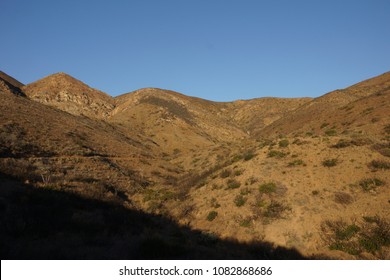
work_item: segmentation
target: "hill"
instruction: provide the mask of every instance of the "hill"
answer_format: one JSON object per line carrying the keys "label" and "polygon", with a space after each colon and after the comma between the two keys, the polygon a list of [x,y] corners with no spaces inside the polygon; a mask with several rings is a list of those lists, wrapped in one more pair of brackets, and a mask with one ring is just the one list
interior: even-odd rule
{"label": "hill", "polygon": [[[390,73],[384,74],[344,89],[334,91],[317,98],[262,98],[229,102],[214,102],[184,95],[173,91],[154,88],[145,88],[113,98],[63,73],[59,73],[22,87],[8,78],[3,81],[0,98],[0,210],[1,255],[14,258],[129,258],[196,258],[203,254],[211,258],[275,258],[388,259],[390,255],[389,185],[390,181]],[[27,98],[12,92],[14,86],[25,92]],[[59,216],[52,229],[47,225],[55,220]]]}
{"label": "hill", "polygon": [[359,83],[348,88],[331,92],[314,99],[298,108],[283,118],[276,121],[257,134],[257,136],[266,135],[280,135],[292,134],[301,135],[306,133],[320,135],[318,134],[351,133],[356,132],[368,135],[375,134],[376,138],[382,135],[381,128],[385,125],[388,120],[388,113],[390,109],[390,71],[380,76]]}
{"label": "hill", "polygon": [[25,86],[23,90],[29,98],[34,100],[57,108],[75,115],[83,115],[94,118],[101,119],[106,119],[114,107],[114,100],[108,95],[98,90],[90,88],[89,86],[74,78],[64,73],[57,73]]}

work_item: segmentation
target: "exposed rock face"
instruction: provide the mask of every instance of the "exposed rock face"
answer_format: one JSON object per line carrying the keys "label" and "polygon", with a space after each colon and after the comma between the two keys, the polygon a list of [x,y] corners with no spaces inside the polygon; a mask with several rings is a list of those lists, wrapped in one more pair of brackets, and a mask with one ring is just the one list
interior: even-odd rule
{"label": "exposed rock face", "polygon": [[78,80],[64,73],[58,73],[42,79],[36,82],[29,84],[23,88],[27,96],[34,100],[57,108],[75,115],[84,115],[92,118],[103,119],[107,118],[114,107],[114,101],[110,96],[103,92],[92,88]]}

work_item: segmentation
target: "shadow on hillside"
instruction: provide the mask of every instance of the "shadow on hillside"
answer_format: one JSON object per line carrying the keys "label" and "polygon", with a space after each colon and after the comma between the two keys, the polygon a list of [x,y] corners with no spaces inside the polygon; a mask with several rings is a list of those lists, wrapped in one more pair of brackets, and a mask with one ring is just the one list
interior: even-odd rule
{"label": "shadow on hillside", "polygon": [[161,216],[147,214],[140,211],[129,210],[117,204],[87,199],[73,194],[24,185],[0,173],[0,251],[1,259],[304,259],[297,251],[280,247],[273,247],[271,243],[262,242],[247,244],[240,243],[233,241],[219,239],[215,236],[190,229]]}

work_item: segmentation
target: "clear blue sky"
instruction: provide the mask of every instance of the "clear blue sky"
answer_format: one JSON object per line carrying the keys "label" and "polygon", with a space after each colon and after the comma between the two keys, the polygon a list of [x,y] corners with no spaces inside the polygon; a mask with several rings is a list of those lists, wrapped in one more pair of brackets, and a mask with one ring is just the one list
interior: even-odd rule
{"label": "clear blue sky", "polygon": [[278,0],[192,0],[103,0],[68,0],[64,1],[44,0],[0,0],[0,69],[25,83],[29,83],[55,72],[65,72],[96,88],[100,89],[114,96],[144,87],[157,87],[179,91],[185,94],[218,101],[226,101],[267,96],[287,97],[318,96],[338,88],[343,88],[367,78],[390,71],[390,0],[326,0],[322,1]]}

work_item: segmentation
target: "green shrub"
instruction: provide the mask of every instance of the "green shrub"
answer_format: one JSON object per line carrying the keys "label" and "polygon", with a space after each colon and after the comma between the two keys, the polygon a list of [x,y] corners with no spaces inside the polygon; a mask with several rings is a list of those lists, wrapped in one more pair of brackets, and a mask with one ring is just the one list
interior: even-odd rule
{"label": "green shrub", "polygon": [[284,140],[280,140],[278,144],[279,144],[279,147],[283,148],[288,147],[289,143],[290,142],[286,139],[282,139]]}
{"label": "green shrub", "polygon": [[283,158],[288,154],[285,153],[280,151],[274,150],[270,150],[268,153],[268,157]]}
{"label": "green shrub", "polygon": [[248,200],[241,195],[237,195],[234,200],[234,202],[237,207],[240,207],[243,206],[246,202]]}
{"label": "green shrub", "polygon": [[338,141],[339,142],[331,146],[333,148],[337,148],[337,149],[341,148],[345,148],[350,146],[352,145],[351,141],[348,141],[344,139],[341,139]]}
{"label": "green shrub", "polygon": [[306,164],[302,161],[304,160],[298,159],[293,161],[292,161],[288,163],[288,166],[291,167],[303,165],[304,165]]}
{"label": "green shrub", "polygon": [[207,216],[207,220],[210,221],[212,221],[217,217],[218,213],[217,211],[210,211]]}
{"label": "green shrub", "polygon": [[323,166],[326,167],[333,167],[337,165],[338,161],[337,159],[326,159],[328,160],[324,160],[322,163]]}
{"label": "green shrub", "polygon": [[261,184],[259,187],[259,192],[261,193],[265,193],[267,194],[275,192],[277,187],[275,183],[273,182],[269,182],[267,183]]}
{"label": "green shrub", "polygon": [[240,226],[243,227],[250,227],[252,222],[252,220],[249,216],[249,218],[244,219],[240,222]]}
{"label": "green shrub", "polygon": [[227,183],[227,188],[225,189],[236,189],[240,187],[241,185],[241,183],[236,180],[232,179],[229,179]]}
{"label": "green shrub", "polygon": [[383,186],[384,184],[385,183],[381,180],[376,178],[367,178],[369,179],[364,179],[359,182],[359,186],[365,191],[369,191],[373,189],[374,189],[379,186]]}

